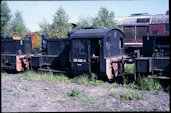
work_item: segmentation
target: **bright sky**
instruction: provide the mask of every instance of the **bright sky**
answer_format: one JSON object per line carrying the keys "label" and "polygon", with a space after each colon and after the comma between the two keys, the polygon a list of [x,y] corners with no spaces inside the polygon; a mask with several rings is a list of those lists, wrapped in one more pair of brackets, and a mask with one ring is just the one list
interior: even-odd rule
{"label": "bright sky", "polygon": [[53,17],[55,13],[59,8],[61,6],[69,16],[70,18],[69,22],[70,22],[74,23],[78,21],[80,16],[85,17],[91,16],[92,17],[96,16],[100,8],[100,7],[104,7],[108,9],[109,11],[113,11],[115,13],[115,17],[130,16],[131,14],[138,13],[148,13],[153,15],[154,14],[165,14],[168,9],[169,11],[169,0],[109,0],[107,1],[7,1],[9,7],[11,11],[11,14],[14,15],[14,12],[17,10],[21,11],[26,25],[29,29],[33,32],[40,30],[39,25],[39,23],[43,21],[43,17],[44,18],[51,24],[53,20]]}

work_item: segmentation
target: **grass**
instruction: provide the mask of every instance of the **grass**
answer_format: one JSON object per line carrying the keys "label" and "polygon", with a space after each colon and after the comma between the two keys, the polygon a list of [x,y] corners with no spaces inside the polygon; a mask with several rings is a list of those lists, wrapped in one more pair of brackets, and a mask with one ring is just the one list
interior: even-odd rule
{"label": "grass", "polygon": [[85,96],[84,98],[83,96],[83,100],[87,102],[91,102],[91,103],[96,101],[91,97],[87,96]]}
{"label": "grass", "polygon": [[134,74],[134,68],[135,68],[134,64],[126,64],[126,69],[124,70],[124,74]]}
{"label": "grass", "polygon": [[1,76],[6,76],[11,75],[13,74],[8,74],[8,73],[1,69]]}
{"label": "grass", "polygon": [[[117,83],[114,83],[109,85],[109,84],[101,80],[98,80],[98,76],[93,73],[91,75],[83,74],[75,77],[71,79],[72,78],[69,78],[63,74],[55,74],[51,72],[39,72],[27,71],[22,74],[19,74],[15,80],[21,82],[21,79],[19,78],[23,77],[24,79],[31,80],[42,80],[50,82],[60,82],[69,83],[71,82],[79,84],[83,84],[89,86],[108,86],[106,87],[110,88],[121,86]],[[139,82],[139,86],[141,90],[146,90],[155,91],[157,94],[161,89],[162,91],[162,86],[157,80],[150,78],[142,76],[143,77],[138,78]],[[127,79],[123,74],[123,86],[127,88],[135,88],[135,82],[129,83],[128,83]],[[127,64],[127,69],[126,67],[125,73],[129,73],[129,74],[133,72],[134,65],[132,64]],[[1,70],[1,75],[4,76],[11,75],[13,74],[8,74],[5,72]],[[170,87],[168,87],[167,90],[170,91]]]}
{"label": "grass", "polygon": [[159,93],[159,91],[163,89],[161,84],[160,84],[158,80],[148,77],[143,76],[139,76],[138,80],[140,87],[141,90],[145,90],[156,91],[154,92]]}
{"label": "grass", "polygon": [[115,82],[111,84],[110,85],[108,84],[105,85],[110,89],[113,88],[118,87],[121,85]]}
{"label": "grass", "polygon": [[[161,84],[160,84],[158,80],[151,78],[143,76],[139,76],[138,81],[139,85],[141,90],[147,90],[154,91],[158,94],[160,90],[161,90],[163,89]],[[134,64],[126,64],[126,68],[123,75],[123,86],[127,88],[135,88],[135,82],[129,83],[128,85],[128,79],[124,77],[126,76],[124,75],[130,74],[134,74],[134,68],[135,68]]]}
{"label": "grass", "polygon": [[127,91],[123,91],[125,92],[113,92],[108,95],[111,96],[117,99],[120,99],[120,101],[135,100],[133,99],[140,100],[145,99],[146,98],[145,93],[135,92]]}
{"label": "grass", "polygon": [[83,74],[72,79],[71,81],[75,83],[82,84],[90,86],[91,85],[95,86],[104,85],[104,81],[100,80],[97,80],[97,74],[96,76],[93,72],[91,75],[91,78],[89,75],[85,74]]}
{"label": "grass", "polygon": [[61,82],[70,83],[70,79],[63,74],[54,74],[51,72],[37,72],[27,71],[23,74],[20,75],[26,79],[33,80],[43,80],[51,82],[58,82],[56,81]]}
{"label": "grass", "polygon": [[40,105],[35,103],[36,104],[31,104],[30,107],[40,107]]}
{"label": "grass", "polygon": [[80,99],[86,102],[90,102],[91,103],[96,101],[93,99],[93,98],[83,94],[84,93],[80,93],[84,91],[83,90],[81,91],[75,88],[74,88],[72,89],[71,90],[66,92],[66,95],[69,97],[73,97],[75,99]]}
{"label": "grass", "polygon": [[71,97],[79,98],[80,96],[80,90],[78,90],[74,88],[75,89],[73,89],[65,94],[68,96]]}

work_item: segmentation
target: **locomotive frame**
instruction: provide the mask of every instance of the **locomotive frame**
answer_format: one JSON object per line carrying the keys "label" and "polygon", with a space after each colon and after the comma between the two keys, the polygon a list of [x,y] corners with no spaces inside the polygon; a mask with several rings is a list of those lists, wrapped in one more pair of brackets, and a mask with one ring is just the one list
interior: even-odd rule
{"label": "locomotive frame", "polygon": [[161,35],[159,36],[144,36],[143,39],[143,57],[139,57],[135,59],[135,70],[134,77],[136,81],[138,75],[144,74],[149,76],[153,78],[164,79],[170,79],[170,44],[170,36],[166,35]]}

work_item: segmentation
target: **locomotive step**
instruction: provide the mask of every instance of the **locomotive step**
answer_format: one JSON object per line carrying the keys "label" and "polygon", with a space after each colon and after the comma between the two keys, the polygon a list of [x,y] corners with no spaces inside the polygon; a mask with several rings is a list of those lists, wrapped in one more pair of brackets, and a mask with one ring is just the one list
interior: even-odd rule
{"label": "locomotive step", "polygon": [[63,71],[50,69],[39,68],[38,70],[41,71],[48,71],[60,73],[71,73],[71,71]]}
{"label": "locomotive step", "polygon": [[166,71],[163,69],[154,69],[154,71]]}
{"label": "locomotive step", "polygon": [[41,65],[46,65],[50,66],[52,64],[48,63],[44,63]]}
{"label": "locomotive step", "polygon": [[149,77],[157,79],[169,79],[171,78],[166,76],[162,76],[152,75],[154,76],[149,76]]}
{"label": "locomotive step", "polygon": [[6,68],[11,68],[13,66],[1,65],[1,67]]}

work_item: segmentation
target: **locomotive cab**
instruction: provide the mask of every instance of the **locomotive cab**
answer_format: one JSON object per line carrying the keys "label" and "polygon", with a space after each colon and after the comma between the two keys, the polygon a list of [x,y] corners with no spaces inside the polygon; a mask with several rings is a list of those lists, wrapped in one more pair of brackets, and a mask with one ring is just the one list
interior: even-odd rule
{"label": "locomotive cab", "polygon": [[72,69],[76,71],[89,72],[89,73],[93,72],[96,73],[101,71],[100,66],[101,61],[102,63],[102,41],[104,41],[100,38],[96,38],[98,39],[74,39],[71,41],[72,47],[71,54],[72,58],[71,62],[72,60]]}
{"label": "locomotive cab", "polygon": [[[75,72],[94,73],[104,73],[107,75],[108,79],[113,79],[113,77],[118,75],[118,66],[123,57],[125,57],[124,52],[124,41],[125,37],[123,33],[120,30],[116,29],[87,29],[85,30],[80,30],[73,32],[70,34],[71,42],[71,55],[70,53],[71,69]],[[116,66],[113,65],[117,64],[116,65]]]}

